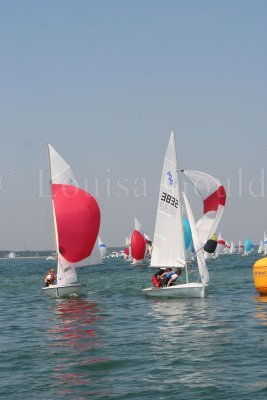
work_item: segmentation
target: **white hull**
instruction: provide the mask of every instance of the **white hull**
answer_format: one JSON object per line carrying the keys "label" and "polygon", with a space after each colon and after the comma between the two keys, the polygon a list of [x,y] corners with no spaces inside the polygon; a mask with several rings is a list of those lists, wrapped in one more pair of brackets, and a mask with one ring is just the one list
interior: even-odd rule
{"label": "white hull", "polygon": [[204,298],[205,294],[205,286],[208,286],[201,283],[188,283],[186,284],[178,284],[174,286],[167,287],[161,288],[154,288],[154,287],[143,289],[142,292],[146,295],[151,297],[164,298],[193,298],[191,297],[200,298]]}
{"label": "white hull", "polygon": [[143,260],[139,260],[141,261],[136,261],[131,263],[131,264],[136,266],[138,267],[147,266],[148,264],[148,262]]}
{"label": "white hull", "polygon": [[60,286],[56,285],[51,285],[47,287],[42,288],[43,293],[48,297],[54,298],[71,297],[77,297],[86,295],[87,292],[86,287],[84,284],[70,284],[70,285],[63,286],[65,285]]}

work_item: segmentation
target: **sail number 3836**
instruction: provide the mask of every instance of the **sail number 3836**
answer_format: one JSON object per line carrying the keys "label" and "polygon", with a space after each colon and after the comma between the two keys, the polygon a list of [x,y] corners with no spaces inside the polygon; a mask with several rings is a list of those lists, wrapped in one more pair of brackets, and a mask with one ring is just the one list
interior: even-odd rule
{"label": "sail number 3836", "polygon": [[172,196],[167,194],[168,193],[163,192],[161,197],[161,201],[164,201],[169,204],[175,207],[176,209],[178,206],[178,199],[176,199],[176,198]]}

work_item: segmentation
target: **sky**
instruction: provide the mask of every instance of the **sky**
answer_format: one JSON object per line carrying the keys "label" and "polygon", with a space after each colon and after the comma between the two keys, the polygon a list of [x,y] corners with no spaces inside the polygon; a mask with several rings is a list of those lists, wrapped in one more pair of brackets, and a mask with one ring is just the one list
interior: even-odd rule
{"label": "sky", "polygon": [[[47,143],[51,144],[71,166],[79,184],[96,197],[101,210],[101,238],[109,246],[123,246],[127,235],[133,230],[135,216],[140,221],[145,231],[153,238],[163,159],[171,130],[175,129],[178,167],[203,171],[217,178],[225,185],[228,196],[225,210],[219,228],[225,239],[236,241],[248,238],[257,244],[267,229],[267,116],[266,112],[267,100],[267,2],[263,0],[208,1],[110,0],[51,0],[41,1],[0,0],[0,129],[1,141],[0,152],[1,250],[50,250],[54,245],[48,170]],[[199,199],[191,199],[196,214],[201,213]]]}

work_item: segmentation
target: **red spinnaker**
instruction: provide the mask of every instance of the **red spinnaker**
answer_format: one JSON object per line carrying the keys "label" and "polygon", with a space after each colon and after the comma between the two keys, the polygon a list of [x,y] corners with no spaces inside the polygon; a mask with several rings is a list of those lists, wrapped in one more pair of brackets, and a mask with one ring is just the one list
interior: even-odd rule
{"label": "red spinnaker", "polygon": [[221,185],[218,189],[211,194],[203,201],[204,205],[204,214],[210,211],[217,211],[219,205],[225,206],[226,200],[226,195],[224,187]]}
{"label": "red spinnaker", "polygon": [[131,237],[131,247],[132,257],[137,260],[142,260],[144,257],[146,249],[145,241],[144,238],[140,232],[136,230],[134,230]]}
{"label": "red spinnaker", "polygon": [[68,261],[73,263],[81,261],[90,255],[92,251],[98,235],[100,224],[100,209],[95,199],[88,193],[83,190],[73,186],[60,184],[52,184],[52,194],[54,205],[57,227],[59,247],[60,254]]}

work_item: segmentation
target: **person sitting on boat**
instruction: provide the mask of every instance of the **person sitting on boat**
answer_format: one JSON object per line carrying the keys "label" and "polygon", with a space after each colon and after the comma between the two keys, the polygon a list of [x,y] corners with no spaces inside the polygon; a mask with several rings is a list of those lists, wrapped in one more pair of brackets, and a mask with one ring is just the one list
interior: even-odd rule
{"label": "person sitting on boat", "polygon": [[166,268],[165,272],[163,274],[162,273],[160,277],[162,284],[162,286],[167,286],[168,283],[171,277],[174,273],[171,268]]}
{"label": "person sitting on boat", "polygon": [[177,280],[180,275],[182,271],[182,269],[181,268],[177,268],[175,272],[175,273],[172,274],[169,280],[168,279],[167,287],[172,286],[176,280]]}
{"label": "person sitting on boat", "polygon": [[157,288],[162,287],[161,275],[165,272],[165,269],[164,268],[160,268],[152,277],[152,282],[154,286],[155,287]]}
{"label": "person sitting on boat", "polygon": [[51,268],[45,277],[45,279],[44,277],[46,287],[48,287],[48,286],[53,284],[56,278],[56,273],[55,275],[54,270],[55,269]]}

